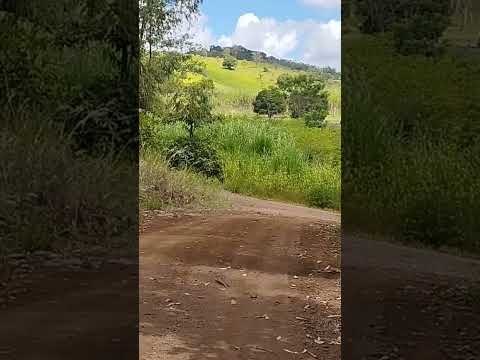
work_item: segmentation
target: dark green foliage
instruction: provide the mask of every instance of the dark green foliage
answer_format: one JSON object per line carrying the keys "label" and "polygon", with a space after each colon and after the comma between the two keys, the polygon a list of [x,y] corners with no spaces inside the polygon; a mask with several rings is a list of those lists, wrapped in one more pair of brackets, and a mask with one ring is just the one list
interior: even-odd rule
{"label": "dark green foliage", "polygon": [[328,112],[329,105],[328,102],[328,95],[325,89],[325,83],[320,77],[313,75],[308,75],[304,74],[296,75],[282,74],[277,80],[278,87],[285,93],[288,99],[288,105],[292,118],[298,118],[302,117],[308,127],[322,127]]}
{"label": "dark green foliage", "polygon": [[268,115],[269,118],[271,118],[275,115],[285,112],[286,108],[285,97],[283,93],[276,87],[271,88],[262,90],[257,95],[253,103],[253,111],[258,114],[263,115]]}
{"label": "dark green foliage", "polygon": [[450,0],[392,0],[388,1],[376,0],[353,0],[349,5],[349,14],[352,15],[352,11],[355,16],[359,18],[360,28],[364,33],[377,33],[391,31],[394,25],[400,23],[405,20],[418,16],[439,15],[448,15],[450,12]]}
{"label": "dark green foliage", "polygon": [[185,65],[189,59],[189,57],[178,53],[171,52],[169,53],[156,53],[149,57],[143,56],[140,62],[139,103],[140,110],[153,111],[155,103],[156,97],[165,87],[169,79],[174,73],[185,72]]}
{"label": "dark green foliage", "polygon": [[224,56],[223,49],[221,46],[212,45],[209,50],[207,54],[212,57],[222,57]]}
{"label": "dark green foliage", "polygon": [[3,118],[0,125],[2,177],[0,188],[2,207],[0,217],[2,224],[0,231],[0,256],[11,251],[21,252],[42,249],[66,252],[94,244],[109,246],[118,241],[130,240],[129,231],[137,232],[137,216],[134,212],[137,193],[135,171],[138,154],[138,114],[136,97],[138,72],[136,68],[138,32],[135,13],[136,6],[131,2],[83,1],[65,0],[25,1],[0,1],[0,110]]}
{"label": "dark green foliage", "polygon": [[342,210],[350,220],[346,225],[395,237],[402,241],[420,242],[435,246],[451,246],[470,251],[480,252],[478,217],[480,200],[479,163],[478,156],[480,149],[480,107],[476,105],[480,98],[480,68],[474,60],[452,58],[446,54],[434,58],[418,56],[401,56],[395,51],[391,36],[360,37],[345,42],[345,78],[349,85],[344,88],[343,104],[345,109],[342,127],[342,143],[347,144],[342,151]]}
{"label": "dark green foliage", "polygon": [[366,33],[376,33],[393,31],[395,41],[394,43],[396,50],[400,53],[405,55],[416,54],[421,54],[430,56],[438,54],[441,48],[441,36],[449,24],[451,12],[450,0],[393,0],[389,1],[377,0],[355,0],[355,10],[356,14],[360,20],[360,29]]}
{"label": "dark green foliage", "polygon": [[[121,23],[122,29],[117,26],[125,9],[118,7],[111,7],[102,2],[91,4],[87,1],[75,2],[67,0],[60,2],[47,1],[41,7],[34,3],[15,12],[2,13],[0,23],[0,39],[4,51],[0,51],[0,67],[5,70],[0,86],[11,107],[23,107],[26,101],[33,107],[49,108],[49,118],[57,122],[70,134],[73,148],[88,152],[93,155],[104,154],[114,151],[137,149],[137,100],[130,95],[137,89],[137,71],[130,71],[136,62],[135,44],[137,43],[136,30],[128,27],[127,21]],[[125,53],[124,45],[130,49]],[[99,33],[98,26],[105,33]],[[91,17],[93,11],[97,16]]]}
{"label": "dark green foliage", "polygon": [[339,206],[340,202],[338,191],[334,191],[337,189],[332,189],[332,191],[327,191],[319,186],[318,189],[314,187],[307,195],[307,202],[309,206],[318,208],[327,209],[334,209]]}
{"label": "dark green foliage", "polygon": [[324,107],[319,108],[321,109],[316,110],[312,110],[306,113],[304,116],[305,125],[308,127],[313,128],[321,128],[325,126],[326,124],[325,120],[327,115],[328,115],[328,110]]}
{"label": "dark green foliage", "polygon": [[401,20],[396,22],[393,27],[394,45],[398,52],[404,55],[420,54],[428,56],[438,55],[442,50],[442,44],[439,40],[450,23],[448,2],[444,0],[427,0],[421,0],[417,10],[413,16],[408,16]]}
{"label": "dark green foliage", "polygon": [[156,148],[157,136],[158,136],[157,131],[158,120],[150,113],[142,111],[140,114],[139,119],[140,146],[140,150],[153,150]]}
{"label": "dark green foliage", "polygon": [[177,169],[183,169],[188,168],[205,175],[208,177],[215,177],[222,181],[223,181],[223,169],[220,160],[214,147],[209,144],[205,139],[200,140],[194,137],[183,137],[177,139],[166,151],[167,160],[170,166]]}
{"label": "dark green foliage", "polygon": [[237,62],[235,58],[233,56],[227,55],[224,60],[222,65],[224,69],[233,70],[236,68]]}

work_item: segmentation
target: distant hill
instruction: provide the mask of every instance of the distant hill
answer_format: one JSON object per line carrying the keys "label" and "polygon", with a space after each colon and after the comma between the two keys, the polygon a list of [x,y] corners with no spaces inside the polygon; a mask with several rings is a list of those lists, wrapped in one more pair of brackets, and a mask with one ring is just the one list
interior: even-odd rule
{"label": "distant hill", "polygon": [[338,80],[341,78],[341,74],[334,69],[329,67],[322,68],[312,65],[284,59],[279,59],[273,56],[267,56],[267,53],[250,50],[242,46],[235,45],[231,47],[211,46],[209,50],[203,49],[199,49],[191,52],[191,53],[202,56],[219,58],[228,55],[232,56],[239,60],[245,60],[260,63],[264,63],[278,65],[292,70],[301,71],[309,71],[319,73],[327,80]]}
{"label": "distant hill", "polygon": [[[275,84],[279,76],[286,73],[293,74],[301,72],[300,70],[293,70],[282,65],[246,60],[239,60],[236,69],[232,71],[223,68],[222,63],[222,59],[218,57],[204,56],[196,55],[195,58],[205,64],[205,70],[204,75],[215,83],[215,102],[217,110],[222,113],[252,113],[252,101],[259,91]],[[330,79],[326,81],[326,87],[329,94],[330,102],[330,121],[335,122],[339,122],[340,113],[341,81]]]}

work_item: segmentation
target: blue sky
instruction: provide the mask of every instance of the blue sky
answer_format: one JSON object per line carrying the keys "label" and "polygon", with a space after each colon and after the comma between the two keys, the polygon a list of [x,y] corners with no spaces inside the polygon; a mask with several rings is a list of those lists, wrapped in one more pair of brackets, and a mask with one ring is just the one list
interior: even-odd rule
{"label": "blue sky", "polygon": [[340,0],[208,0],[204,0],[201,10],[201,15],[192,22],[189,31],[194,42],[206,47],[215,44],[224,46],[241,45],[253,50],[263,51],[270,55],[304,62],[321,66],[332,66],[339,69],[340,65]]}
{"label": "blue sky", "polygon": [[228,1],[222,0],[204,0],[202,7],[202,12],[210,19],[209,24],[214,33],[220,36],[233,30],[240,15],[247,13],[254,13],[259,17],[272,17],[280,21],[295,20],[299,21],[310,19],[320,21],[327,21],[333,19],[340,20],[340,14],[339,7],[327,8],[314,8],[304,4],[300,1],[292,0],[242,0],[236,1],[232,0]]}

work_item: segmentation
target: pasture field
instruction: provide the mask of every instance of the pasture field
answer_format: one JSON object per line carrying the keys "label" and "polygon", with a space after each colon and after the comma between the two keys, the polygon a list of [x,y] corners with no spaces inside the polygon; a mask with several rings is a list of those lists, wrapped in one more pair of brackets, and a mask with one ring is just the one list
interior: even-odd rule
{"label": "pasture field", "polygon": [[[275,84],[278,77],[282,74],[289,74],[302,73],[283,67],[265,63],[242,60],[238,61],[236,69],[232,71],[222,67],[223,58],[219,58],[195,56],[195,59],[205,63],[205,75],[215,83],[215,108],[218,113],[231,114],[253,114],[252,107],[252,102],[259,91]],[[341,85],[340,81],[330,81],[325,85],[330,97],[330,114],[327,121],[338,123],[340,122],[341,92]]]}

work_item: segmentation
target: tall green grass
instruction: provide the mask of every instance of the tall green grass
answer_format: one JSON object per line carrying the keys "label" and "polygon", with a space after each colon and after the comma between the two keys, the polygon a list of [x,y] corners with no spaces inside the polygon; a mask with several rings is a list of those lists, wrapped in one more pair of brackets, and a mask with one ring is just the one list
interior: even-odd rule
{"label": "tall green grass", "polygon": [[68,133],[64,133],[58,122],[49,120],[50,113],[31,109],[14,110],[4,106],[2,125],[0,129],[0,200],[2,204],[0,211],[1,224],[0,229],[0,253],[31,251],[46,249],[65,252],[94,245],[105,247],[114,246],[118,241],[131,240],[125,233],[132,235],[136,227],[136,218],[132,216],[136,207],[137,177],[133,170],[137,166],[114,155],[94,157],[75,152],[72,148],[72,140]]}
{"label": "tall green grass", "polygon": [[195,208],[218,207],[224,205],[225,203],[220,194],[221,186],[217,181],[209,180],[202,176],[187,170],[178,171],[170,169],[164,157],[157,153],[151,152],[142,152],[140,157],[139,170],[139,205],[142,210],[157,210],[173,208]]}
{"label": "tall green grass", "polygon": [[225,187],[231,191],[256,196],[300,203],[312,206],[338,209],[340,205],[340,179],[339,164],[325,160],[320,154],[314,154],[298,143],[288,130],[279,126],[275,126],[267,120],[257,117],[252,119],[237,117],[220,124],[214,125],[212,129],[223,160],[225,175]]}
{"label": "tall green grass", "polygon": [[346,144],[342,155],[343,173],[343,194],[342,209],[347,220],[344,225],[349,228],[392,236],[402,241],[422,243],[435,246],[448,246],[470,251],[480,251],[478,216],[480,212],[480,163],[477,156],[480,151],[480,133],[478,100],[480,96],[480,68],[476,63],[447,56],[435,59],[416,57],[404,57],[394,54],[389,37],[362,36],[347,41],[344,76],[349,85],[345,87],[344,104],[346,109],[341,140]]}
{"label": "tall green grass", "polygon": [[[224,121],[214,123],[199,129],[197,136],[206,142],[212,143],[219,153],[224,171],[224,186],[228,191],[264,198],[280,200],[318,207],[340,209],[340,165],[326,149],[333,144],[326,144],[324,152],[319,145],[314,152],[297,140],[288,127],[279,125],[283,120],[273,123],[261,117],[244,116],[227,117]],[[165,153],[175,137],[186,136],[186,131],[180,124],[158,124],[155,148],[158,153]],[[335,135],[324,135],[338,129],[306,129],[300,121],[302,129],[316,133],[319,139]]]}

